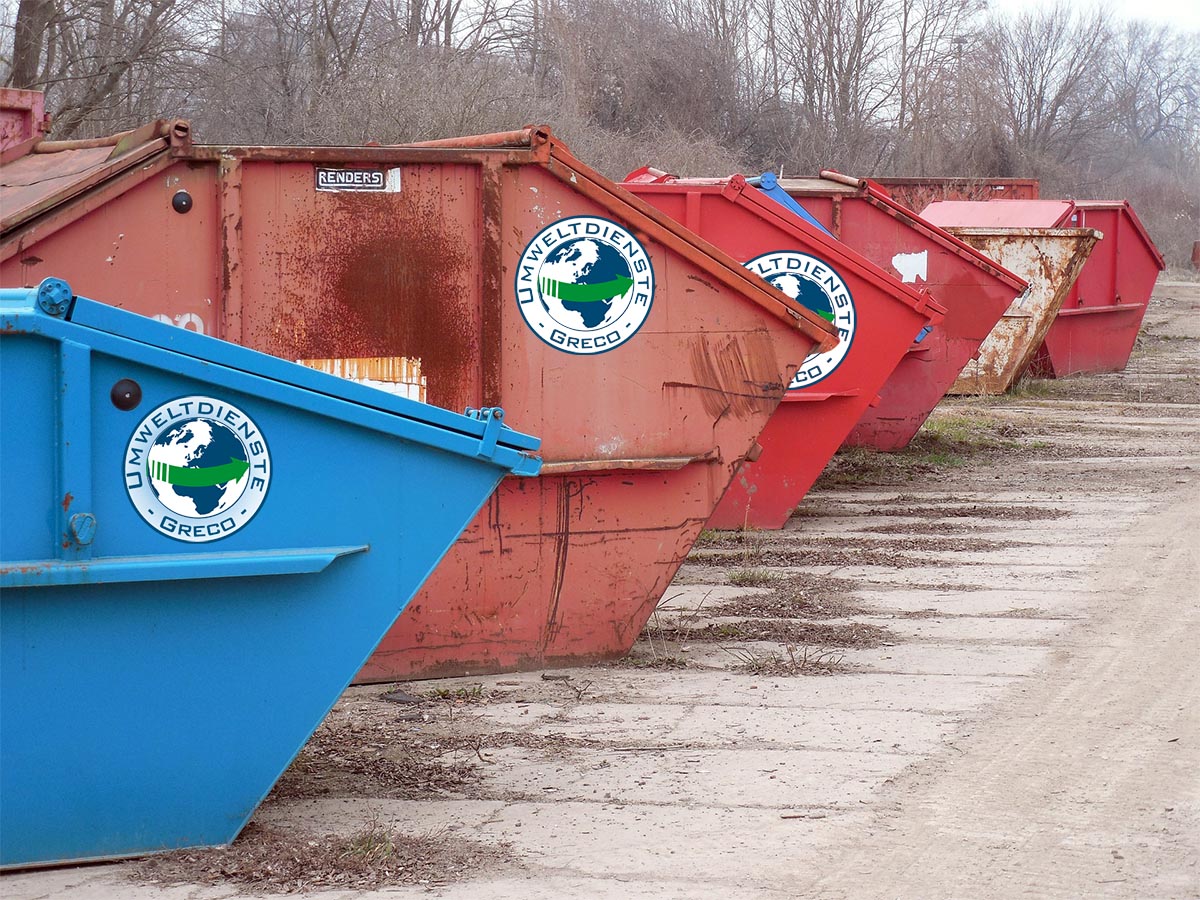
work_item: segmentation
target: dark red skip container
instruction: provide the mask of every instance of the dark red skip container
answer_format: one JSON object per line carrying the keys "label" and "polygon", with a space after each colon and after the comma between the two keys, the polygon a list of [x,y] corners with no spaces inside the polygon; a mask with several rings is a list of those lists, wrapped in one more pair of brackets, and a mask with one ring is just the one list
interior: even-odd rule
{"label": "dark red skip container", "polygon": [[646,168],[630,174],[622,186],[708,240],[785,292],[835,322],[843,341],[837,349],[809,357],[759,439],[763,451],[756,461],[744,464],[707,524],[714,528],[781,528],[911,345],[914,335],[941,321],[945,312],[929,295],[897,281],[875,265],[752,186],[740,174],[727,179],[680,179]]}
{"label": "dark red skip container", "polygon": [[[160,123],[103,141],[45,142],[6,166],[0,192],[0,284],[35,283],[51,270],[135,310],[338,375],[453,409],[502,407],[511,420],[545,425],[540,476],[505,480],[446,555],[358,677],[370,681],[528,669],[617,657],[629,650],[806,356],[837,346],[834,326],[750,273],[738,262],[587,167],[544,128],[400,147],[239,147],[194,145],[186,122]],[[292,478],[332,478],[356,460],[332,460]]]}
{"label": "dark red skip container", "polygon": [[884,177],[871,178],[872,183],[881,187],[897,202],[910,209],[917,210],[924,209],[929,203],[942,200],[979,200],[1002,199],[1037,200],[1040,195],[1040,183],[1037,179],[1023,178],[920,177]]}
{"label": "dark red skip container", "polygon": [[844,443],[849,446],[867,446],[886,451],[900,449],[908,444],[1012,302],[1028,287],[1026,282],[965,243],[893,200],[871,180],[851,178],[826,169],[818,178],[776,179],[763,175],[764,188],[776,184],[849,247],[901,280],[927,289],[946,310],[945,320],[923,341],[913,345],[879,392],[879,402],[867,409]]}

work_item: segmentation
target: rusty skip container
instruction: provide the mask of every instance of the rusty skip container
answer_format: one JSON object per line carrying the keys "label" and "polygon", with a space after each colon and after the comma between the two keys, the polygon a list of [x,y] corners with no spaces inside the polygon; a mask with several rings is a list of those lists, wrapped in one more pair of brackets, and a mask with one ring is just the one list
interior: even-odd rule
{"label": "rusty skip container", "polygon": [[980,348],[979,356],[966,366],[949,391],[954,394],[997,394],[1008,390],[1026,373],[1064,301],[1102,233],[1092,228],[1022,227],[1011,224],[1030,219],[1021,207],[1036,206],[1057,201],[941,201],[928,206],[921,215],[967,242],[1003,266],[1017,272],[1030,283],[1029,292],[1015,300]]}
{"label": "rusty skip container", "polygon": [[826,226],[838,239],[902,281],[929,291],[946,312],[944,320],[920,343],[914,342],[879,392],[878,401],[868,408],[846,439],[846,446],[869,446],[886,452],[906,447],[1010,305],[1028,286],[1025,280],[964,242],[893,200],[871,180],[849,177],[827,169],[816,178],[772,179],[773,188],[783,191]]}
{"label": "rusty skip container", "polygon": [[372,681],[534,668],[617,656],[628,650],[806,355],[835,345],[834,328],[715,249],[586,167],[544,128],[407,147],[333,148],[193,146],[186,122],[156,124],[115,146],[29,154],[6,168],[0,270],[4,284],[28,284],[51,267],[94,296],[122,296],[139,312],[454,410],[503,405],[509,417],[543,437],[544,468],[539,479],[507,479],[447,555],[359,676]]}
{"label": "rusty skip container", "polygon": [[743,466],[708,523],[711,527],[781,529],[918,335],[928,340],[928,327],[940,324],[945,311],[926,294],[906,285],[750,184],[740,174],[724,179],[677,178],[647,167],[627,175],[625,187],[731,254],[750,269],[836,323],[842,342],[830,352],[815,354],[804,362],[784,401],[760,437],[761,456]]}
{"label": "rusty skip container", "polygon": [[943,200],[985,200],[998,199],[1037,200],[1040,195],[1040,183],[1038,179],[1024,178],[987,178],[959,176],[925,177],[876,176],[871,179],[872,183],[880,187],[897,202],[910,209],[922,209],[932,202]]}
{"label": "rusty skip container", "polygon": [[936,215],[952,215],[984,227],[999,224],[1014,227],[1062,228],[1076,227],[1093,228],[1103,233],[1067,294],[1029,368],[1029,374],[1041,377],[1065,377],[1070,375],[1121,371],[1127,363],[1159,273],[1166,263],[1128,201],[1044,200],[1019,204],[996,200],[966,208],[947,206]]}

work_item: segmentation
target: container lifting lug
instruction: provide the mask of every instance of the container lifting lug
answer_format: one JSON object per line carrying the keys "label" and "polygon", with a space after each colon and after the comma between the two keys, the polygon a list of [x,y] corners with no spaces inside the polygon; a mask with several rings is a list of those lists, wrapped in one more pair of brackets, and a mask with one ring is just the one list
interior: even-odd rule
{"label": "container lifting lug", "polygon": [[48,315],[59,318],[65,317],[72,299],[72,292],[68,283],[62,279],[50,277],[43,280],[37,290],[37,302],[40,309]]}
{"label": "container lifting lug", "polygon": [[494,456],[496,449],[504,415],[503,409],[499,407],[486,407],[481,409],[467,408],[464,414],[484,422],[484,430],[476,456],[482,458],[489,459]]}

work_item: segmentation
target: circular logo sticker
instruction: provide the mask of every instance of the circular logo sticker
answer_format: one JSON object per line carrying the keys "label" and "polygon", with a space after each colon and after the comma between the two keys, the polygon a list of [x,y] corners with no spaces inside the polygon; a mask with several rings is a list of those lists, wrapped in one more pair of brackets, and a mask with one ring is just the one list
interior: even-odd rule
{"label": "circular logo sticker", "polygon": [[653,269],[645,247],[628,231],[613,221],[591,216],[577,216],[561,220],[543,229],[525,248],[518,263],[515,284],[518,307],[528,326],[545,342],[571,354],[592,355],[615,349],[635,335],[649,314],[655,288]]}
{"label": "circular logo sticker", "polygon": [[785,294],[837,326],[840,341],[831,351],[810,355],[803,363],[789,386],[790,390],[806,388],[829,376],[844,360],[850,349],[856,328],[856,313],[852,295],[843,280],[829,265],[818,258],[805,253],[783,251],[757,256],[744,265]]}
{"label": "circular logo sticker", "polygon": [[234,534],[252,519],[265,499],[271,476],[271,460],[265,440],[252,418],[232,404],[205,396],[189,396],[166,402],[148,414],[134,430],[125,453],[124,475],[128,496],[141,517],[159,532],[174,539],[195,543],[213,541]]}

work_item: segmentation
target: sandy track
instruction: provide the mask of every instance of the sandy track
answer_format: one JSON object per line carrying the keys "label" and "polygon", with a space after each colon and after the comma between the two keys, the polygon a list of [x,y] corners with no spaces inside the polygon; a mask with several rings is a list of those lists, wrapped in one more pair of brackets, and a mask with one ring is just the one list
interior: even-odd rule
{"label": "sandy track", "polygon": [[956,744],[959,756],[918,768],[887,792],[897,805],[871,824],[869,836],[855,835],[854,848],[830,859],[822,877],[812,879],[796,873],[807,895],[825,897],[1200,897],[1200,545],[1200,487],[1194,479],[1176,497],[1138,518],[1094,571],[1093,582],[1102,599],[1085,624],[1066,635],[1053,663],[995,708],[992,715]]}

